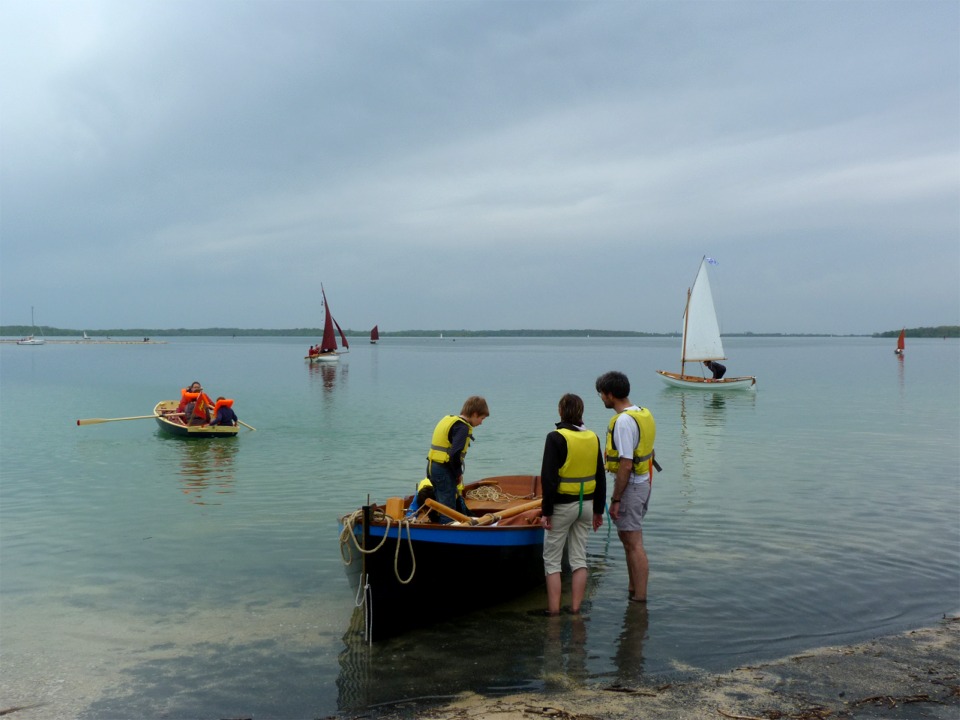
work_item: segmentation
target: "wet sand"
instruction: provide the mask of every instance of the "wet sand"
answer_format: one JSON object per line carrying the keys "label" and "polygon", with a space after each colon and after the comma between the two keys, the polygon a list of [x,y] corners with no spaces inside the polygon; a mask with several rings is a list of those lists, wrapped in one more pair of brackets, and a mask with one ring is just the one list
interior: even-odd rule
{"label": "wet sand", "polygon": [[[641,677],[635,686],[576,686],[557,677],[548,680],[559,689],[544,693],[524,693],[494,697],[468,693],[444,701],[426,700],[368,709],[364,712],[337,718],[381,720],[595,720],[696,720],[707,718],[746,720],[800,720],[896,718],[950,720],[960,719],[960,617],[950,617],[933,626],[849,646],[826,647],[779,660],[740,667],[726,673],[710,674],[694,669],[676,671],[669,680]],[[12,673],[21,679],[18,683],[5,672],[0,687],[0,718],[16,720],[66,720],[85,715],[98,694],[95,682],[83,692],[67,675],[84,672],[78,667],[34,667],[35,673]],[[170,714],[162,715],[173,720],[181,720]],[[209,716],[223,720],[224,715]]]}
{"label": "wet sand", "polygon": [[441,706],[410,703],[351,716],[355,718],[441,720],[630,720],[645,718],[660,720],[696,720],[707,718],[746,720],[822,720],[826,718],[895,718],[953,720],[960,718],[960,617],[946,618],[938,625],[855,645],[822,648],[776,661],[740,667],[723,674],[690,673],[681,678],[659,683],[641,681],[636,687],[571,687],[547,694],[529,692],[490,699],[473,693],[463,694]]}

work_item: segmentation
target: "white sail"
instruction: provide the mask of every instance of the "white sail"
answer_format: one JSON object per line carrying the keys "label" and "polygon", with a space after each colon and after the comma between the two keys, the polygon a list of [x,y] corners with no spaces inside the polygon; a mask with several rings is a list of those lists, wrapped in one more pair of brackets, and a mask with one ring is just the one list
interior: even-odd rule
{"label": "white sail", "polygon": [[706,257],[701,262],[695,281],[690,291],[687,305],[684,315],[684,331],[682,349],[682,363],[725,359],[716,313],[708,275]]}

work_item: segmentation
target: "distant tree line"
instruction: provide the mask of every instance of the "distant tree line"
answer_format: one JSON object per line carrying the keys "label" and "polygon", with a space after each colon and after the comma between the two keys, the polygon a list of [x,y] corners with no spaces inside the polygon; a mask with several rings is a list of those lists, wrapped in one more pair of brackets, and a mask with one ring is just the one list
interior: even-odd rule
{"label": "distant tree line", "polygon": [[[322,338],[322,328],[253,329],[233,328],[177,328],[155,329],[140,328],[81,330],[43,326],[9,325],[0,327],[0,337],[19,337],[39,332],[48,337],[82,337],[85,332],[95,338],[116,337],[292,337]],[[380,331],[380,337],[443,337],[447,338],[518,337],[680,337],[679,332],[661,333],[591,329],[551,330],[523,329],[519,330],[483,330],[475,331],[461,330],[422,330]],[[866,337],[885,338],[899,336],[900,329],[869,335],[838,335],[827,333],[724,333],[724,337]],[[905,332],[908,337],[960,337],[960,325],[948,325],[932,327],[910,328]],[[344,330],[347,337],[368,337],[369,331]]]}
{"label": "distant tree line", "polygon": [[[954,325],[943,325],[934,327],[907,328],[905,332],[906,337],[917,338],[931,338],[946,337],[955,338],[960,337],[960,326]],[[901,330],[898,329],[875,334],[871,337],[887,338],[898,337]]]}

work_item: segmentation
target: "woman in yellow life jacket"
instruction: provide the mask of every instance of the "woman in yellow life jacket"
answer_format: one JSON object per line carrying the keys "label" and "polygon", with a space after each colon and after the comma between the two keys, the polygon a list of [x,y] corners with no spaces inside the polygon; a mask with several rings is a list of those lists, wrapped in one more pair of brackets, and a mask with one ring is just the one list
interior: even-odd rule
{"label": "woman in yellow life jacket", "polygon": [[560,613],[561,591],[561,563],[565,546],[572,572],[570,613],[580,612],[587,584],[586,546],[590,529],[596,530],[602,525],[606,494],[604,469],[599,437],[582,425],[583,400],[575,394],[565,394],[560,400],[558,408],[560,421],[546,437],[541,470],[542,496],[542,525],[546,529],[543,554],[547,591],[547,608],[543,614],[554,616]]}
{"label": "woman in yellow life jacket", "polygon": [[[460,497],[458,488],[463,482],[464,457],[473,438],[472,429],[479,426],[490,415],[486,400],[479,396],[471,396],[465,402],[459,415],[447,415],[435,425],[427,458],[426,476],[433,485],[437,502],[468,515],[465,505]],[[445,516],[441,522],[451,522]]]}

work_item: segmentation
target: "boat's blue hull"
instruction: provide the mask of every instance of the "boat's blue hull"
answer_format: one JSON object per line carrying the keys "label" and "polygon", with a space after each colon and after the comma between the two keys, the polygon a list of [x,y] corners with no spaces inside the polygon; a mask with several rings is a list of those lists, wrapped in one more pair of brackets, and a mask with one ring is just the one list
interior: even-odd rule
{"label": "boat's blue hull", "polygon": [[380,523],[357,523],[353,528],[357,544],[368,549],[380,546],[377,551],[360,554],[354,546],[348,574],[359,598],[364,600],[366,631],[373,640],[379,640],[434,621],[507,600],[542,584],[544,576],[542,553],[544,532],[540,524],[475,527],[459,525],[400,526],[393,522],[389,528]]}

